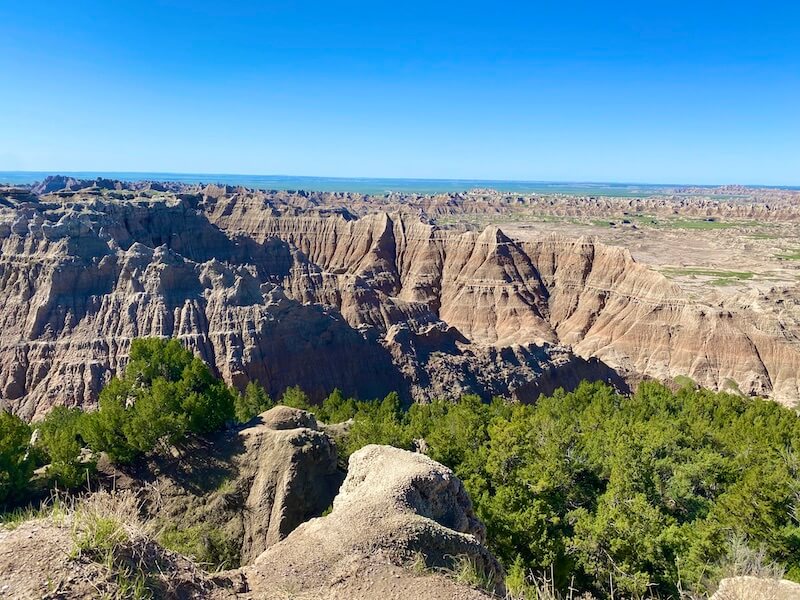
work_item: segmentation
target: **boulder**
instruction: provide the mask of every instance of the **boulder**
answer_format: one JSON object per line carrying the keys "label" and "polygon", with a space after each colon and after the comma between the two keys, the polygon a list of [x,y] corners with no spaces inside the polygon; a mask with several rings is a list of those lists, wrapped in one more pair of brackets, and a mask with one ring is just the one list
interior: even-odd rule
{"label": "boulder", "polygon": [[264,426],[274,430],[282,430],[302,428],[317,430],[318,426],[315,416],[307,411],[281,405],[273,408],[256,417]]}
{"label": "boulder", "polygon": [[344,475],[337,467],[337,449],[329,436],[318,430],[314,416],[304,411],[279,405],[259,416],[264,423],[245,428],[240,435],[244,440],[245,452],[237,458],[238,472],[237,488],[246,492],[242,511],[243,537],[241,556],[242,564],[248,564],[269,547],[283,539],[302,523],[321,514],[330,506]]}

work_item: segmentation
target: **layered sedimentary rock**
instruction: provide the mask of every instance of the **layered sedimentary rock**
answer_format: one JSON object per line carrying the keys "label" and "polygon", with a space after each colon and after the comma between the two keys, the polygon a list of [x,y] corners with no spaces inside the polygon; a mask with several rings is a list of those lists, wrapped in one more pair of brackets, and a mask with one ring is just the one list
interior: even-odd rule
{"label": "layered sedimentary rock", "polygon": [[[303,279],[287,279],[283,284],[306,302],[332,303],[351,324],[384,329],[397,358],[429,360],[424,348],[464,347],[468,343],[473,364],[481,363],[480,373],[486,373],[494,362],[503,362],[510,373],[516,364],[534,364],[537,360],[519,355],[521,349],[567,346],[576,356],[601,361],[590,366],[570,359],[568,370],[596,373],[593,378],[611,378],[601,363],[626,374],[636,373],[665,380],[685,374],[705,386],[768,395],[792,404],[800,397],[796,373],[800,363],[800,292],[797,288],[735,298],[716,306],[690,300],[677,285],[633,260],[627,250],[600,244],[589,238],[570,239],[551,235],[535,242],[518,242],[491,225],[482,232],[448,233],[404,214],[377,214],[359,219],[270,216],[241,199],[212,202],[210,218],[228,233],[242,233],[259,240],[281,239],[298,248],[314,267]],[[486,357],[505,348],[505,359]],[[448,369],[432,369],[446,378]],[[341,294],[350,285],[352,293]]]}
{"label": "layered sedimentary rock", "polygon": [[168,189],[58,182],[62,190],[6,194],[0,212],[0,386],[1,404],[31,419],[56,403],[92,405],[103,382],[124,365],[130,340],[140,335],[177,336],[212,365],[231,384],[241,386],[256,378],[273,394],[300,383],[316,400],[335,387],[364,398],[399,390],[408,400],[467,392],[513,395],[523,401],[583,378],[611,381],[620,387],[643,376],[667,380],[682,374],[705,386],[770,396],[788,404],[798,401],[800,294],[797,289],[729,299],[716,306],[688,299],[677,285],[633,260],[627,251],[586,238],[572,239],[549,235],[533,241],[516,241],[494,225],[480,232],[443,231],[405,210],[356,216],[342,207],[302,193],[270,195],[236,188]]}

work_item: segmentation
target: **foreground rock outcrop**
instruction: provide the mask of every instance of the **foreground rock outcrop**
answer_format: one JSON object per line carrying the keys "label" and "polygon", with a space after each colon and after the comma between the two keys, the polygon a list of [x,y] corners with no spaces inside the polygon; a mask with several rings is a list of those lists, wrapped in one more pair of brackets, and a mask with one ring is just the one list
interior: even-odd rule
{"label": "foreground rock outcrop", "polygon": [[348,473],[330,514],[301,525],[284,540],[268,549],[244,573],[249,587],[255,590],[289,588],[317,598],[379,598],[442,597],[464,598],[483,597],[480,592],[460,590],[452,581],[440,576],[416,577],[409,574],[406,567],[419,560],[427,570],[456,571],[460,561],[467,560],[502,592],[503,570],[484,545],[485,528],[475,515],[469,498],[461,483],[450,470],[424,456],[390,447],[366,446],[351,456]]}
{"label": "foreground rock outcrop", "polygon": [[298,383],[316,400],[336,387],[365,399],[397,390],[408,400],[472,392],[487,396],[503,394],[528,402],[556,387],[587,379],[610,381],[621,388],[646,376],[669,381],[680,374],[713,389],[737,389],[794,405],[800,396],[800,288],[729,299],[715,306],[686,296],[677,285],[633,260],[628,251],[584,238],[572,239],[554,235],[519,242],[492,225],[481,232],[442,230],[423,221],[406,206],[394,212],[368,212],[365,206],[399,208],[380,199],[360,198],[360,219],[344,208],[345,196],[255,192],[241,188],[126,185],[115,182],[81,182],[65,179],[22,193],[5,192],[0,211],[0,405],[28,418],[40,417],[55,403],[92,406],[104,381],[124,367],[131,338],[139,336],[176,336],[203,357],[228,382],[238,387],[255,378],[274,395]]}
{"label": "foreground rock outcrop", "polygon": [[[184,557],[160,548],[146,535],[153,524],[139,521],[138,504],[131,492],[98,493],[66,516],[58,515],[29,521],[14,529],[0,528],[0,594],[19,599],[93,597],[104,594],[117,598],[130,582],[140,581],[161,598],[253,599],[320,598],[349,600],[426,598],[432,600],[476,600],[490,598],[489,594],[454,580],[455,570],[466,564],[483,575],[488,586],[503,592],[503,570],[483,544],[486,530],[477,518],[462,484],[450,470],[424,456],[384,446],[368,446],[351,456],[349,472],[330,514],[303,523],[279,542],[270,546],[248,566],[210,576]],[[112,546],[91,527],[99,515],[115,527]],[[290,469],[285,456],[271,456],[275,472]],[[270,527],[258,529],[259,541],[249,547],[266,546],[271,533]],[[288,422],[275,412],[264,421]],[[301,415],[278,411],[289,417],[292,427]],[[307,428],[272,429],[276,432],[300,432]],[[259,436],[257,429],[245,435]],[[308,474],[297,473],[301,480]]]}
{"label": "foreground rock outcrop", "polygon": [[344,477],[333,440],[320,430],[313,415],[304,411],[283,406],[276,406],[255,418],[237,432],[221,432],[206,442],[197,438],[183,451],[172,455],[152,457],[143,464],[123,471],[103,463],[103,478],[117,489],[135,490],[159,535],[191,531],[197,539],[208,538],[217,554],[224,553],[230,567],[250,563],[266,549],[283,539],[300,524],[323,513],[332,503]]}
{"label": "foreground rock outcrop", "polygon": [[236,479],[226,484],[230,489],[226,494],[237,496],[244,502],[241,508],[243,537],[240,559],[243,564],[251,563],[261,552],[283,539],[300,524],[315,516],[319,515],[329,507],[342,481],[343,475],[338,467],[336,449],[331,439],[318,429],[313,415],[300,410],[279,406],[255,418],[254,423],[239,433],[244,445],[244,453],[236,458]]}

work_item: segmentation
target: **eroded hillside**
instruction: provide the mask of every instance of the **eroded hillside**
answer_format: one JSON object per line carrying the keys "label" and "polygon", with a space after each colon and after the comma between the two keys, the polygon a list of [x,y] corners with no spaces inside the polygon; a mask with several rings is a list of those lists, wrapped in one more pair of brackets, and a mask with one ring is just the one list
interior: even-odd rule
{"label": "eroded hillside", "polygon": [[494,225],[475,232],[441,229],[407,206],[375,199],[376,213],[365,210],[365,198],[353,203],[361,217],[343,206],[341,194],[318,198],[305,193],[267,193],[220,187],[193,188],[52,180],[30,190],[3,190],[0,213],[0,389],[3,404],[30,419],[57,403],[91,405],[104,381],[123,365],[131,338],[142,336],[177,336],[203,356],[228,382],[238,386],[257,378],[274,394],[298,382],[317,399],[334,387],[365,398],[397,390],[411,399],[473,391],[484,395],[508,394],[527,401],[560,385],[569,387],[583,378],[609,380],[622,388],[644,376],[667,380],[687,375],[703,386],[766,395],[791,405],[799,399],[800,352],[797,287],[733,297],[717,303],[691,298],[674,282],[634,260],[628,251],[590,238],[549,234],[517,240]]}

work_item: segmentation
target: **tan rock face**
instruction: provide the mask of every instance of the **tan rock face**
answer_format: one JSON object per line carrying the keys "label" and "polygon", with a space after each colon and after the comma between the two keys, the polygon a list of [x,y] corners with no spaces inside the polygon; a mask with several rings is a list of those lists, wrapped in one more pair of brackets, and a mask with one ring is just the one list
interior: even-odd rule
{"label": "tan rock face", "polygon": [[244,440],[245,452],[236,458],[236,490],[242,492],[244,503],[241,512],[243,535],[241,562],[248,565],[266,549],[283,539],[300,524],[328,509],[342,481],[342,474],[337,467],[337,454],[335,446],[327,435],[317,430],[313,415],[302,411],[285,407],[275,407],[255,420],[255,424],[243,430],[240,434]]}
{"label": "tan rock face", "polygon": [[479,233],[443,231],[407,212],[369,214],[357,219],[332,200],[330,208],[318,197],[210,187],[190,193],[86,190],[4,200],[0,215],[0,403],[26,417],[41,416],[54,403],[92,405],[102,384],[124,365],[130,340],[137,336],[177,336],[209,362],[228,382],[240,386],[256,378],[274,395],[298,383],[317,400],[335,387],[364,398],[396,391],[415,399],[466,392],[513,395],[525,401],[584,377],[618,382],[646,376],[667,380],[683,374],[710,388],[737,386],[742,392],[768,395],[790,405],[800,399],[800,289],[735,298],[713,306],[688,299],[675,284],[633,260],[627,251],[588,240],[549,236],[533,241],[515,241],[493,226]]}
{"label": "tan rock face", "polygon": [[[214,221],[229,233],[242,232],[259,240],[280,239],[298,247],[314,266],[314,286],[305,285],[293,275],[284,279],[284,288],[305,302],[332,303],[352,326],[378,328],[397,363],[412,363],[412,389],[418,394],[458,370],[465,348],[482,386],[514,393],[526,389],[514,377],[534,381],[540,373],[516,373],[515,364],[535,365],[536,359],[518,357],[519,349],[539,345],[568,346],[577,357],[596,359],[624,374],[638,374],[668,381],[682,374],[711,389],[739,388],[743,392],[770,396],[791,405],[800,399],[797,372],[800,362],[800,288],[733,300],[714,306],[690,300],[677,285],[633,260],[628,251],[587,240],[548,236],[537,242],[517,242],[491,226],[479,234],[444,232],[405,214],[372,215],[349,221],[342,218],[276,217],[247,207],[247,201],[241,201],[236,221],[223,217]],[[486,377],[486,355],[505,348],[504,378]],[[607,379],[614,376],[580,362],[569,367]],[[552,346],[544,362],[557,363]],[[461,377],[454,389],[470,389]],[[448,347],[460,348],[461,354],[446,353]],[[437,367],[429,366],[434,353]]]}
{"label": "tan rock face", "polygon": [[461,482],[450,470],[425,456],[387,446],[369,445],[351,455],[347,476],[328,516],[307,521],[279,543],[269,548],[249,567],[242,570],[255,598],[264,590],[293,589],[304,597],[337,598],[485,598],[485,594],[459,586],[441,575],[415,577],[404,568],[416,561],[424,562],[425,569],[452,570],[459,560],[468,559],[494,583],[500,596],[504,593],[502,567],[484,545],[485,528],[475,515],[471,502]]}

